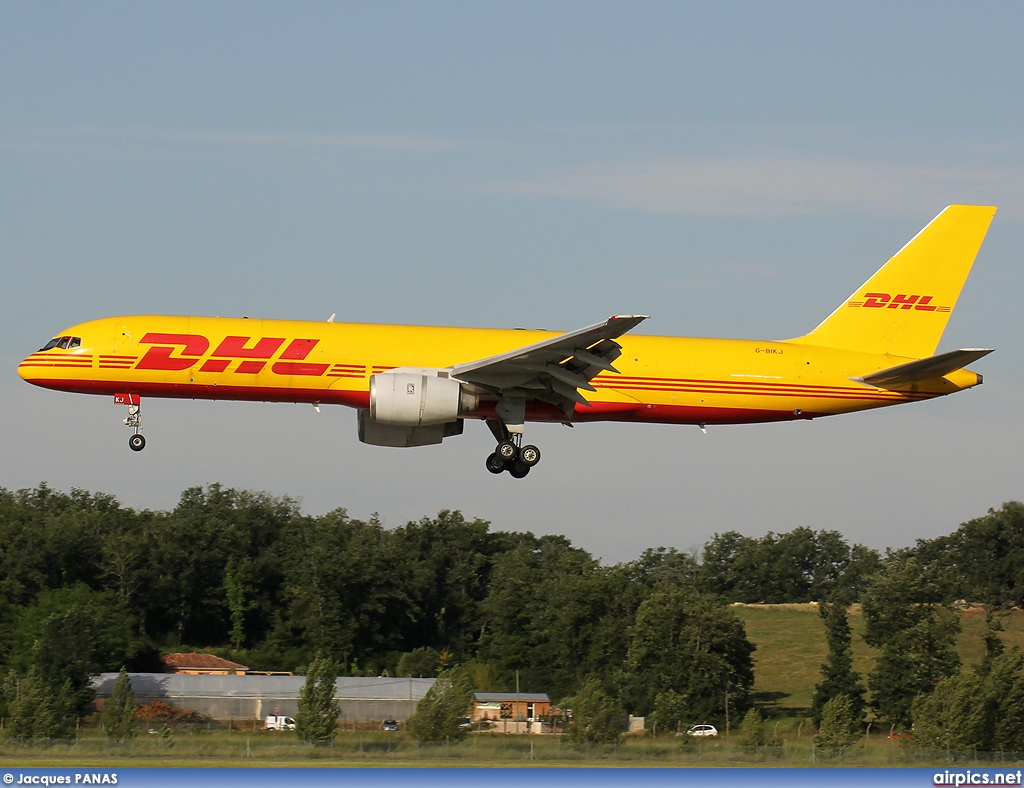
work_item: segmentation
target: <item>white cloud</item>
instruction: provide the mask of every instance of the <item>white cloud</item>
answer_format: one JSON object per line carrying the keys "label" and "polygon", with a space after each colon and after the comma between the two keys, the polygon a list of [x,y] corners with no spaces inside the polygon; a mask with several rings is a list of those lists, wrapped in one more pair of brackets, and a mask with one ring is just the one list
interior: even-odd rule
{"label": "white cloud", "polygon": [[907,164],[820,156],[797,157],[745,156],[667,156],[643,161],[590,164],[561,170],[544,178],[497,183],[489,189],[496,192],[594,201],[615,209],[654,213],[705,216],[772,217],[827,214],[839,209],[874,214],[917,216],[922,209],[935,211],[950,203],[998,204],[1013,216],[1024,217],[1024,177],[1020,169]]}

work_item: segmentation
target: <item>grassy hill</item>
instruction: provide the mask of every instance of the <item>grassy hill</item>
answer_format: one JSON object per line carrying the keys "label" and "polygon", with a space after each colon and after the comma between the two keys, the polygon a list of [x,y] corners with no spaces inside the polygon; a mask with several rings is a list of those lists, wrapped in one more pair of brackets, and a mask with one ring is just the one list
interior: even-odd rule
{"label": "grassy hill", "polygon": [[[783,713],[804,714],[811,704],[815,685],[820,677],[820,668],[828,653],[823,627],[816,604],[791,604],[787,605],[737,605],[733,609],[745,625],[748,638],[758,647],[753,656],[755,664],[755,700],[766,709],[776,708]],[[983,653],[984,611],[978,607],[960,612],[963,628],[957,648],[965,667],[980,663]],[[853,636],[854,665],[864,681],[872,666],[875,652],[863,641],[864,623],[858,606],[854,606],[849,617]],[[1008,647],[1018,645],[1024,648],[1024,610],[1014,610],[1004,621],[1006,628],[1001,636]]]}

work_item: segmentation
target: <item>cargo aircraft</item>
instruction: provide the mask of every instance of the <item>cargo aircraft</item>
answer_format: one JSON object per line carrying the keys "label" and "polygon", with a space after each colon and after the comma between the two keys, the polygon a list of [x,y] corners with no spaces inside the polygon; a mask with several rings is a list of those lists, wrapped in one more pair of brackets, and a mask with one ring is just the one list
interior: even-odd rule
{"label": "cargo aircraft", "polygon": [[604,420],[669,424],[710,425],[803,420],[938,397],[979,385],[983,377],[964,368],[992,351],[988,349],[935,350],[997,208],[951,204],[810,333],[784,341],[670,337],[627,334],[647,318],[643,315],[619,315],[567,334],[543,331],[339,323],[236,318],[141,315],[100,319],[68,328],[21,362],[18,374],[32,384],[61,391],[105,395],[128,407],[129,448],[142,451],[141,399],[145,397],[264,401],[345,405],[357,410],[358,437],[364,444],[399,447],[430,445],[462,433],[466,418],[485,421],[497,443],[486,459],[487,470],[523,478],[540,459],[540,449],[523,441],[526,422],[578,423]]}

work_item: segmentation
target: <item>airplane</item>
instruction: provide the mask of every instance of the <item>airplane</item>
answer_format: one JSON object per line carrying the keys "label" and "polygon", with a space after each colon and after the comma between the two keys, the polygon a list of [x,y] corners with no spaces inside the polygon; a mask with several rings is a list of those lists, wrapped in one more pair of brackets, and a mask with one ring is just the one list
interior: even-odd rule
{"label": "airplane", "polygon": [[964,367],[993,351],[977,347],[934,353],[997,208],[990,206],[952,205],[946,208],[811,332],[789,340],[747,340],[629,335],[648,316],[620,315],[572,332],[343,323],[290,321],[237,318],[142,315],[103,318],[66,329],[20,363],[18,374],[31,384],[59,391],[105,395],[128,407],[129,447],[142,451],[141,401],[142,397],[264,401],[344,405],[357,410],[358,440],[371,445],[401,447],[432,445],[463,432],[465,419],[483,420],[497,441],[485,464],[489,471],[524,478],[540,460],[540,449],[523,442],[525,423],[616,421],[700,426],[803,420],[934,398],[977,386],[983,377]]}

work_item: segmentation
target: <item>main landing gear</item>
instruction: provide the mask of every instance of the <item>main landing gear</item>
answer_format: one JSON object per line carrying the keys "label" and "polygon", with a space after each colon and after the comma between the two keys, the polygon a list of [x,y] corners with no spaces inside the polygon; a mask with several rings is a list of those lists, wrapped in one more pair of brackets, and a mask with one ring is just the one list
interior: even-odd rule
{"label": "main landing gear", "polygon": [[146,443],[146,439],[141,433],[141,397],[137,394],[117,394],[114,399],[116,404],[126,404],[128,408],[128,415],[123,424],[134,429],[134,434],[129,437],[129,446],[132,451],[138,452],[144,450]]}
{"label": "main landing gear", "polygon": [[495,475],[507,471],[513,478],[523,478],[529,473],[530,469],[540,461],[540,450],[534,445],[522,445],[522,433],[511,433],[502,422],[487,422],[499,442],[494,452],[487,457],[485,464],[488,470]]}

